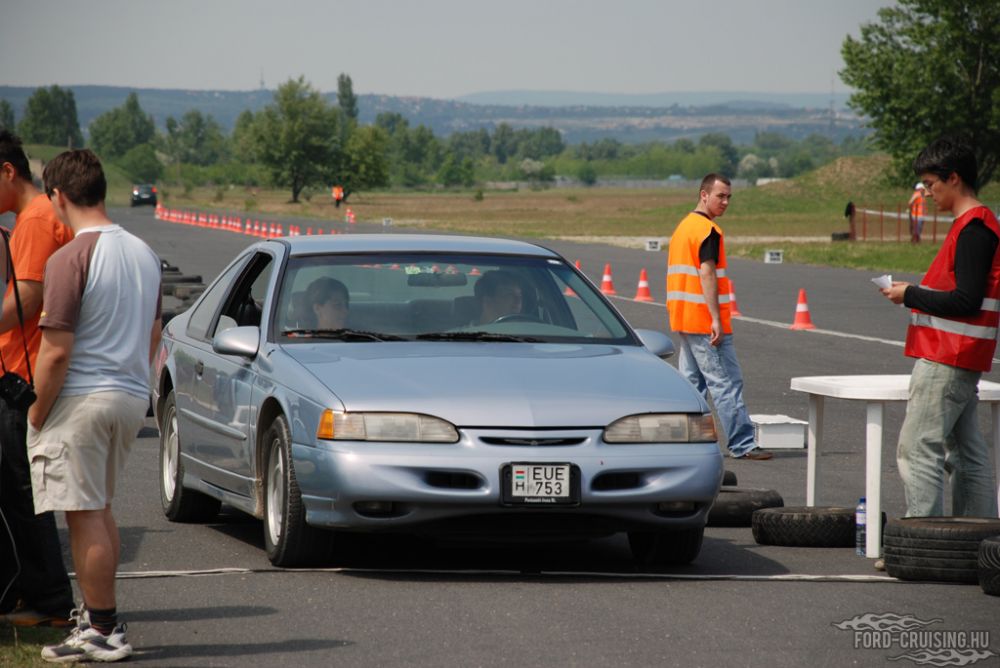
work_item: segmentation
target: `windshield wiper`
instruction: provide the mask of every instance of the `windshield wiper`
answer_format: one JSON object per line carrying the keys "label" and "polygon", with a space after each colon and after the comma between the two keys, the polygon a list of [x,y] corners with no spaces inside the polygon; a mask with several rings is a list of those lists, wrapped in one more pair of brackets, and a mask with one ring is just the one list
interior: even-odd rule
{"label": "windshield wiper", "polygon": [[348,341],[401,341],[405,338],[389,334],[345,328],[337,329],[290,329],[281,331],[283,336],[295,338],[318,338]]}
{"label": "windshield wiper", "polygon": [[541,340],[536,338],[503,334],[493,333],[482,331],[463,331],[459,332],[436,332],[420,334],[415,337],[418,340],[455,341],[475,341],[498,342],[540,342]]}

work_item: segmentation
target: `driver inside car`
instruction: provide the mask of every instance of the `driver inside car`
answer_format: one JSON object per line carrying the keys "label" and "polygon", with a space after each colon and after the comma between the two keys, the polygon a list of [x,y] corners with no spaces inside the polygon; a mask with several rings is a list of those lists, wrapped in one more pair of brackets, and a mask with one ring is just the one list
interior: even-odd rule
{"label": "driver inside car", "polygon": [[345,328],[349,309],[349,293],[344,283],[329,277],[321,277],[311,282],[306,290],[306,302],[310,305],[311,313],[315,320],[315,328],[323,330],[335,330]]}
{"label": "driver inside car", "polygon": [[479,324],[486,324],[492,323],[506,316],[522,313],[523,293],[518,277],[508,272],[500,270],[494,270],[484,273],[474,286],[474,292],[480,304],[480,313]]}

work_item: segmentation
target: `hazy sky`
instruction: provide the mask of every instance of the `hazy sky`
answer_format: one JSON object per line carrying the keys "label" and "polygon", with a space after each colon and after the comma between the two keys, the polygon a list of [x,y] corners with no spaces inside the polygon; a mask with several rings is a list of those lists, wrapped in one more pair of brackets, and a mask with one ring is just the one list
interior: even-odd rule
{"label": "hazy sky", "polygon": [[[320,91],[335,91],[337,74],[347,72],[353,79],[355,92],[447,98],[475,92],[512,89],[631,93],[706,91],[830,92],[831,79],[843,65],[839,50],[846,34],[859,35],[859,24],[875,20],[878,8],[893,4],[891,0],[461,0],[159,0],[0,0],[0,85],[100,84],[136,87],[243,90],[258,88],[262,75],[268,89],[301,74]],[[834,90],[847,91],[836,77]]]}

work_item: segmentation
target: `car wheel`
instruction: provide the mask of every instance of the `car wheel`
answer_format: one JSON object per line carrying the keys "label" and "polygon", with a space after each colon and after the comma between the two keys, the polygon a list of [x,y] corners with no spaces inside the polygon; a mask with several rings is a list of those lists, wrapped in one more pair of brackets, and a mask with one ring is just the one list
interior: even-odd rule
{"label": "car wheel", "polygon": [[984,593],[1000,597],[1000,536],[994,536],[983,540],[979,547],[977,568],[979,583]]}
{"label": "car wheel", "polygon": [[767,489],[732,487],[722,487],[708,515],[707,526],[716,527],[752,527],[752,516],[755,511],[764,508],[782,507],[784,503],[779,493],[773,490]]}
{"label": "car wheel", "polygon": [[193,490],[187,489],[183,487],[184,468],[181,456],[182,447],[178,432],[175,396],[172,390],[165,399],[160,428],[160,490],[161,504],[164,514],[169,520],[177,522],[193,522],[210,520],[218,514],[222,503],[218,500]]}
{"label": "car wheel", "polygon": [[641,566],[663,566],[688,564],[696,558],[700,551],[704,534],[704,527],[664,531],[644,532],[628,532],[629,545],[635,559]]}
{"label": "car wheel", "polygon": [[984,539],[1000,534],[1000,519],[994,518],[960,517],[923,517],[895,519],[887,523],[883,537],[883,549],[887,574],[898,579],[954,582],[975,584],[979,581],[978,564],[980,545]]}
{"label": "car wheel", "polygon": [[265,545],[268,557],[274,566],[285,567],[305,566],[325,562],[329,559],[333,535],[332,531],[310,527],[305,520],[305,511],[291,461],[290,443],[291,439],[287,422],[283,416],[278,416],[265,434],[266,464],[264,475],[264,531]]}
{"label": "car wheel", "polygon": [[736,474],[732,470],[725,470],[722,482],[722,486],[737,486],[738,482]]}

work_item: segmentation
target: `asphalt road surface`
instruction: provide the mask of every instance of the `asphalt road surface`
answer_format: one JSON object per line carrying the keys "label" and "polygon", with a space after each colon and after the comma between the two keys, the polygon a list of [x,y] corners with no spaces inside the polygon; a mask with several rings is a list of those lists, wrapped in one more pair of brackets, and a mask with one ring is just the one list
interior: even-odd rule
{"label": "asphalt road surface", "polygon": [[[889,665],[915,665],[919,647],[876,647],[880,637],[835,626],[867,614],[908,616],[927,623],[923,630],[983,632],[993,655],[974,665],[1000,665],[1000,599],[984,595],[978,586],[907,583],[888,578],[850,548],[818,549],[756,546],[749,529],[708,528],[700,557],[689,566],[667,570],[636,570],[623,536],[585,543],[456,545],[401,538],[376,540],[365,559],[346,569],[285,571],[273,568],[264,555],[261,522],[232,511],[208,525],[171,524],[162,516],[158,496],[157,432],[151,418],[131,457],[114,506],[124,540],[118,601],[140,664],[155,666],[599,666],[885,666],[891,658],[910,655]],[[789,389],[790,378],[803,375],[909,373],[912,364],[901,354],[907,314],[878,295],[868,272],[733,260],[730,265],[742,318],[734,326],[751,412],[807,417],[806,397]],[[635,327],[665,329],[664,253],[550,241],[542,242],[575,261],[599,285],[605,263],[611,263],[619,298],[614,303]],[[251,238],[237,234],[156,221],[150,209],[113,211],[112,216],[185,273],[214,277]],[[864,492],[864,406],[853,402],[827,402],[823,480],[818,489],[819,504],[853,506]],[[805,504],[806,453],[783,450],[770,462],[726,461],[742,486],[776,489],[790,506]],[[901,404],[890,404],[886,412],[882,507],[892,518],[905,510],[892,447],[904,412]],[[790,331],[799,289],[806,288],[813,322],[821,331]],[[641,268],[648,269],[655,305],[630,301]],[[383,227],[358,224],[355,230],[381,232]],[[664,221],[665,235],[676,221]]]}

